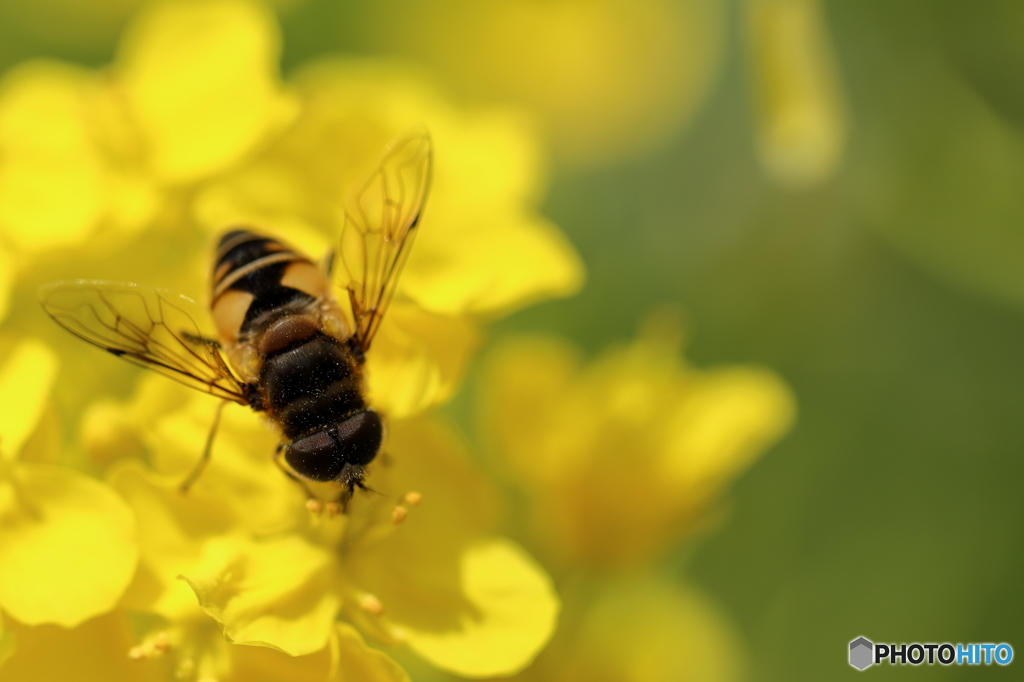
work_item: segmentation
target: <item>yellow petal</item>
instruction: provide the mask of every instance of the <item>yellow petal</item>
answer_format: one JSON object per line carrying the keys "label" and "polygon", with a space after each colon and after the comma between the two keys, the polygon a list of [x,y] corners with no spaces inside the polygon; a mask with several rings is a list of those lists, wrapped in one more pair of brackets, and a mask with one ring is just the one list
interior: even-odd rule
{"label": "yellow petal", "polygon": [[[298,488],[284,476],[271,461],[280,437],[251,409],[229,403],[224,407],[208,465],[190,491],[189,496],[198,500],[222,502],[234,512],[234,522],[259,534],[275,532],[290,521],[295,508],[303,503],[297,497]],[[199,461],[214,422],[214,411],[218,406],[218,400],[194,392],[159,377],[150,385],[161,390],[144,396],[149,406],[135,405],[138,422],[155,467],[178,485],[192,472]],[[164,404],[164,393],[187,394],[186,401],[175,409],[156,414],[152,409]]]}
{"label": "yellow petal", "polygon": [[703,682],[735,682],[743,678],[744,667],[743,652],[733,627],[715,604],[694,588],[674,585],[656,576],[645,575],[623,583],[613,583],[594,599],[574,634],[570,651],[549,651],[545,655],[558,655],[556,679],[571,682],[675,682],[679,680],[699,680]]}
{"label": "yellow petal", "polygon": [[10,460],[17,455],[25,441],[36,427],[48,398],[58,367],[57,358],[50,348],[38,340],[21,341],[9,355],[0,370],[0,396],[17,396],[16,400],[6,400],[4,407],[0,412],[0,457]]}
{"label": "yellow petal", "polygon": [[371,404],[392,419],[405,418],[447,400],[458,386],[470,354],[477,342],[477,332],[470,323],[462,319],[431,314],[411,305],[396,303],[391,306],[379,333],[375,338],[372,350],[367,356],[367,371]]}
{"label": "yellow petal", "polygon": [[231,675],[227,678],[231,682],[250,682],[255,679],[264,682],[408,682],[408,676],[400,666],[384,653],[367,646],[359,633],[347,623],[337,623],[332,633],[330,646],[310,655],[293,657],[276,650],[264,647],[235,646],[231,648]]}
{"label": "yellow petal", "polygon": [[268,646],[293,655],[309,654],[320,649],[327,643],[340,602],[332,589],[331,556],[294,535],[278,539],[255,543],[238,537],[216,538],[206,543],[202,558],[182,576],[195,593],[203,610],[224,626],[224,635],[235,643]]}
{"label": "yellow petal", "polygon": [[14,654],[0,670],[0,679],[12,682],[73,680],[77,682],[155,682],[166,679],[165,672],[158,666],[132,661],[127,656],[128,651],[137,641],[128,615],[123,610],[87,621],[73,630],[51,625],[17,628],[18,647]]}
{"label": "yellow petal", "polygon": [[254,149],[274,129],[294,114],[294,103],[280,92],[277,73],[280,37],[272,15],[261,5],[241,0],[169,0],[149,7],[129,29],[122,44],[118,65],[126,96],[150,146],[152,171],[170,183],[185,182],[223,170]]}
{"label": "yellow petal", "polygon": [[781,184],[799,188],[820,182],[831,176],[841,161],[846,141],[846,124],[840,84],[821,5],[817,0],[748,0],[746,5],[751,62],[758,115],[758,139],[761,162],[769,176]]}
{"label": "yellow petal", "polygon": [[409,676],[397,663],[384,653],[368,647],[357,630],[345,623],[337,623],[334,644],[337,648],[337,671],[330,679],[339,682],[408,682]]}
{"label": "yellow petal", "polygon": [[132,608],[154,612],[172,619],[194,610],[195,598],[188,589],[177,580],[178,575],[192,566],[200,557],[204,541],[219,534],[228,533],[236,521],[227,501],[195,494],[181,495],[177,480],[169,480],[147,471],[139,461],[128,460],[115,464],[109,476],[111,486],[125,498],[136,516],[139,528],[140,570],[125,596],[124,603]]}
{"label": "yellow petal", "polygon": [[129,583],[135,569],[138,555],[135,520],[129,507],[106,485],[69,469],[39,464],[21,464],[14,467],[10,478],[0,483],[0,605],[13,617],[26,624],[55,623],[69,628],[113,608]]}
{"label": "yellow petal", "polygon": [[224,682],[327,682],[331,664],[329,650],[326,648],[313,654],[302,656],[292,656],[272,648],[253,646],[230,645],[230,673]]}
{"label": "yellow petal", "polygon": [[553,635],[559,609],[559,601],[547,573],[520,547],[505,538],[492,538],[469,546],[463,551],[459,568],[463,603],[456,627],[441,629],[420,629],[410,626],[404,628],[407,642],[413,650],[438,667],[466,677],[481,677],[512,674],[527,666]]}
{"label": "yellow petal", "polygon": [[10,296],[13,286],[16,273],[16,265],[12,254],[0,245],[0,323],[4,320],[8,312],[10,304]]}
{"label": "yellow petal", "polygon": [[[542,485],[554,483],[575,468],[581,466],[580,459],[587,457],[578,447],[564,447],[560,441],[550,448],[538,449],[538,438],[530,438],[529,434],[540,435],[554,431],[562,418],[563,400],[573,385],[582,362],[579,352],[561,339],[537,337],[509,340],[495,348],[487,359],[486,392],[481,407],[484,432],[492,441],[492,448],[499,454],[515,476],[528,485]],[[531,425],[525,433],[523,425]],[[573,438],[576,434],[568,435],[564,438]]]}
{"label": "yellow petal", "polygon": [[709,516],[723,487],[790,428],[796,412],[793,397],[783,382],[767,370],[738,367],[699,372],[683,364],[672,337],[653,330],[629,347],[609,350],[588,366],[581,366],[577,353],[560,342],[548,340],[510,342],[493,358],[483,408],[497,453],[504,458],[530,501],[529,515],[539,538],[551,549],[553,557],[596,565],[636,565],[652,559]]}
{"label": "yellow petal", "polygon": [[104,170],[86,122],[85,94],[94,77],[83,69],[53,62],[28,62],[6,74],[0,87],[0,226],[15,247],[30,251],[73,244],[91,234],[103,214],[105,185]]}
{"label": "yellow petal", "polygon": [[469,463],[467,453],[450,429],[435,421],[420,419],[396,422],[386,444],[387,461],[374,467],[370,483],[379,493],[387,510],[408,491],[420,492],[421,501],[387,539],[348,554],[347,573],[351,582],[377,597],[383,608],[383,617],[371,622],[385,641],[408,641],[413,649],[439,667],[464,675],[508,674],[526,665],[548,638],[559,606],[548,577],[518,546],[505,539],[491,537],[496,520],[495,493]]}
{"label": "yellow petal", "polygon": [[553,224],[541,218],[523,216],[513,207],[487,216],[471,214],[451,217],[443,230],[430,228],[441,221],[429,216],[424,219],[425,227],[410,261],[402,286],[406,294],[429,310],[450,314],[468,313],[473,314],[503,313],[550,298],[569,296],[579,291],[584,282],[584,267],[574,249]]}
{"label": "yellow petal", "polygon": [[3,615],[0,613],[0,666],[3,666],[4,662],[14,653],[16,645],[16,637],[14,631],[5,627]]}
{"label": "yellow petal", "polygon": [[662,466],[663,473],[672,480],[694,486],[713,485],[733,477],[741,471],[767,447],[790,429],[795,418],[795,401],[789,389],[774,373],[767,370],[743,368],[729,368],[710,373],[698,381],[694,389],[695,397],[680,406],[673,421]]}
{"label": "yellow petal", "polygon": [[457,0],[440,5],[430,4],[401,17],[382,11],[368,13],[378,22],[377,42],[389,50],[423,57],[473,98],[486,97],[527,107],[543,121],[551,136],[552,146],[568,161],[579,164],[605,164],[651,148],[679,130],[701,103],[719,63],[728,25],[723,3],[700,0],[549,0],[542,2]]}

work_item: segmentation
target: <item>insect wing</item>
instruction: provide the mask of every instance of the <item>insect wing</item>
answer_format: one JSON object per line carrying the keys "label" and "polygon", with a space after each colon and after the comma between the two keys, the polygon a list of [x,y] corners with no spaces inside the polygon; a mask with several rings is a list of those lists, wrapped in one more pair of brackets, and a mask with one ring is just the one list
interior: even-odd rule
{"label": "insect wing", "polygon": [[85,280],[72,282],[60,282],[45,286],[40,292],[43,308],[60,325],[78,337],[134,364],[154,370],[186,385],[228,400],[248,405],[243,384],[231,373],[216,342],[205,338],[195,320],[195,316],[207,313],[191,299],[162,290],[135,285]]}
{"label": "insect wing", "polygon": [[339,278],[349,293],[356,336],[364,351],[368,349],[394,293],[399,275],[412,245],[430,186],[432,171],[432,147],[429,135],[424,129],[395,138],[386,148],[379,166],[366,182],[353,193],[345,207],[345,223],[341,234]]}

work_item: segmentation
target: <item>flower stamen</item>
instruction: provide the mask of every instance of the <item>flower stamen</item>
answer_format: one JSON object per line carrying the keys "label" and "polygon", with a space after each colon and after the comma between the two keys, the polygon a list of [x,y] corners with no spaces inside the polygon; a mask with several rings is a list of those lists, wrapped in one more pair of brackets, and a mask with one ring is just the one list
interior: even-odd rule
{"label": "flower stamen", "polygon": [[358,603],[360,608],[374,616],[381,617],[384,612],[384,606],[378,597],[370,593],[365,593],[359,598]]}
{"label": "flower stamen", "polygon": [[145,660],[155,658],[161,656],[171,648],[170,640],[165,630],[157,633],[151,638],[136,646],[130,649],[128,655],[129,659],[135,661]]}

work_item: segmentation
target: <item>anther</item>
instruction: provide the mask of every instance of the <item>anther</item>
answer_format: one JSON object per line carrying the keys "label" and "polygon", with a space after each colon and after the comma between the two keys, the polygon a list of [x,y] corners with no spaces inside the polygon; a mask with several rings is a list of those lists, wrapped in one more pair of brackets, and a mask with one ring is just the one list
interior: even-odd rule
{"label": "anther", "polygon": [[406,519],[408,515],[408,511],[405,507],[399,506],[395,506],[392,511],[392,522],[395,524],[400,524]]}
{"label": "anther", "polygon": [[323,510],[323,506],[322,502],[318,499],[314,498],[310,498],[306,500],[305,506],[313,515],[319,515]]}
{"label": "anther", "polygon": [[375,616],[381,616],[384,612],[384,607],[381,601],[374,595],[370,593],[364,593],[359,600],[359,605],[361,609]]}
{"label": "anther", "polygon": [[419,506],[422,500],[422,494],[418,492],[410,491],[405,494],[402,499],[405,502],[414,507]]}
{"label": "anther", "polygon": [[330,519],[340,514],[343,510],[343,506],[340,502],[335,500],[327,503],[326,508],[327,514]]}
{"label": "anther", "polygon": [[168,651],[171,647],[170,640],[165,632],[159,632],[149,640],[130,649],[128,655],[129,659],[135,661],[154,658],[160,656]]}

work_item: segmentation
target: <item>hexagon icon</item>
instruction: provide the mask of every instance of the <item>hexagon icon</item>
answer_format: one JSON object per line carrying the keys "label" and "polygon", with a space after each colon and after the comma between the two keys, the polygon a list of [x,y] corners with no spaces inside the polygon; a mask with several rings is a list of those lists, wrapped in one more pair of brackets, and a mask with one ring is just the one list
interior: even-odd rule
{"label": "hexagon icon", "polygon": [[873,643],[863,637],[859,637],[849,643],[849,664],[859,670],[863,670],[873,664]]}

